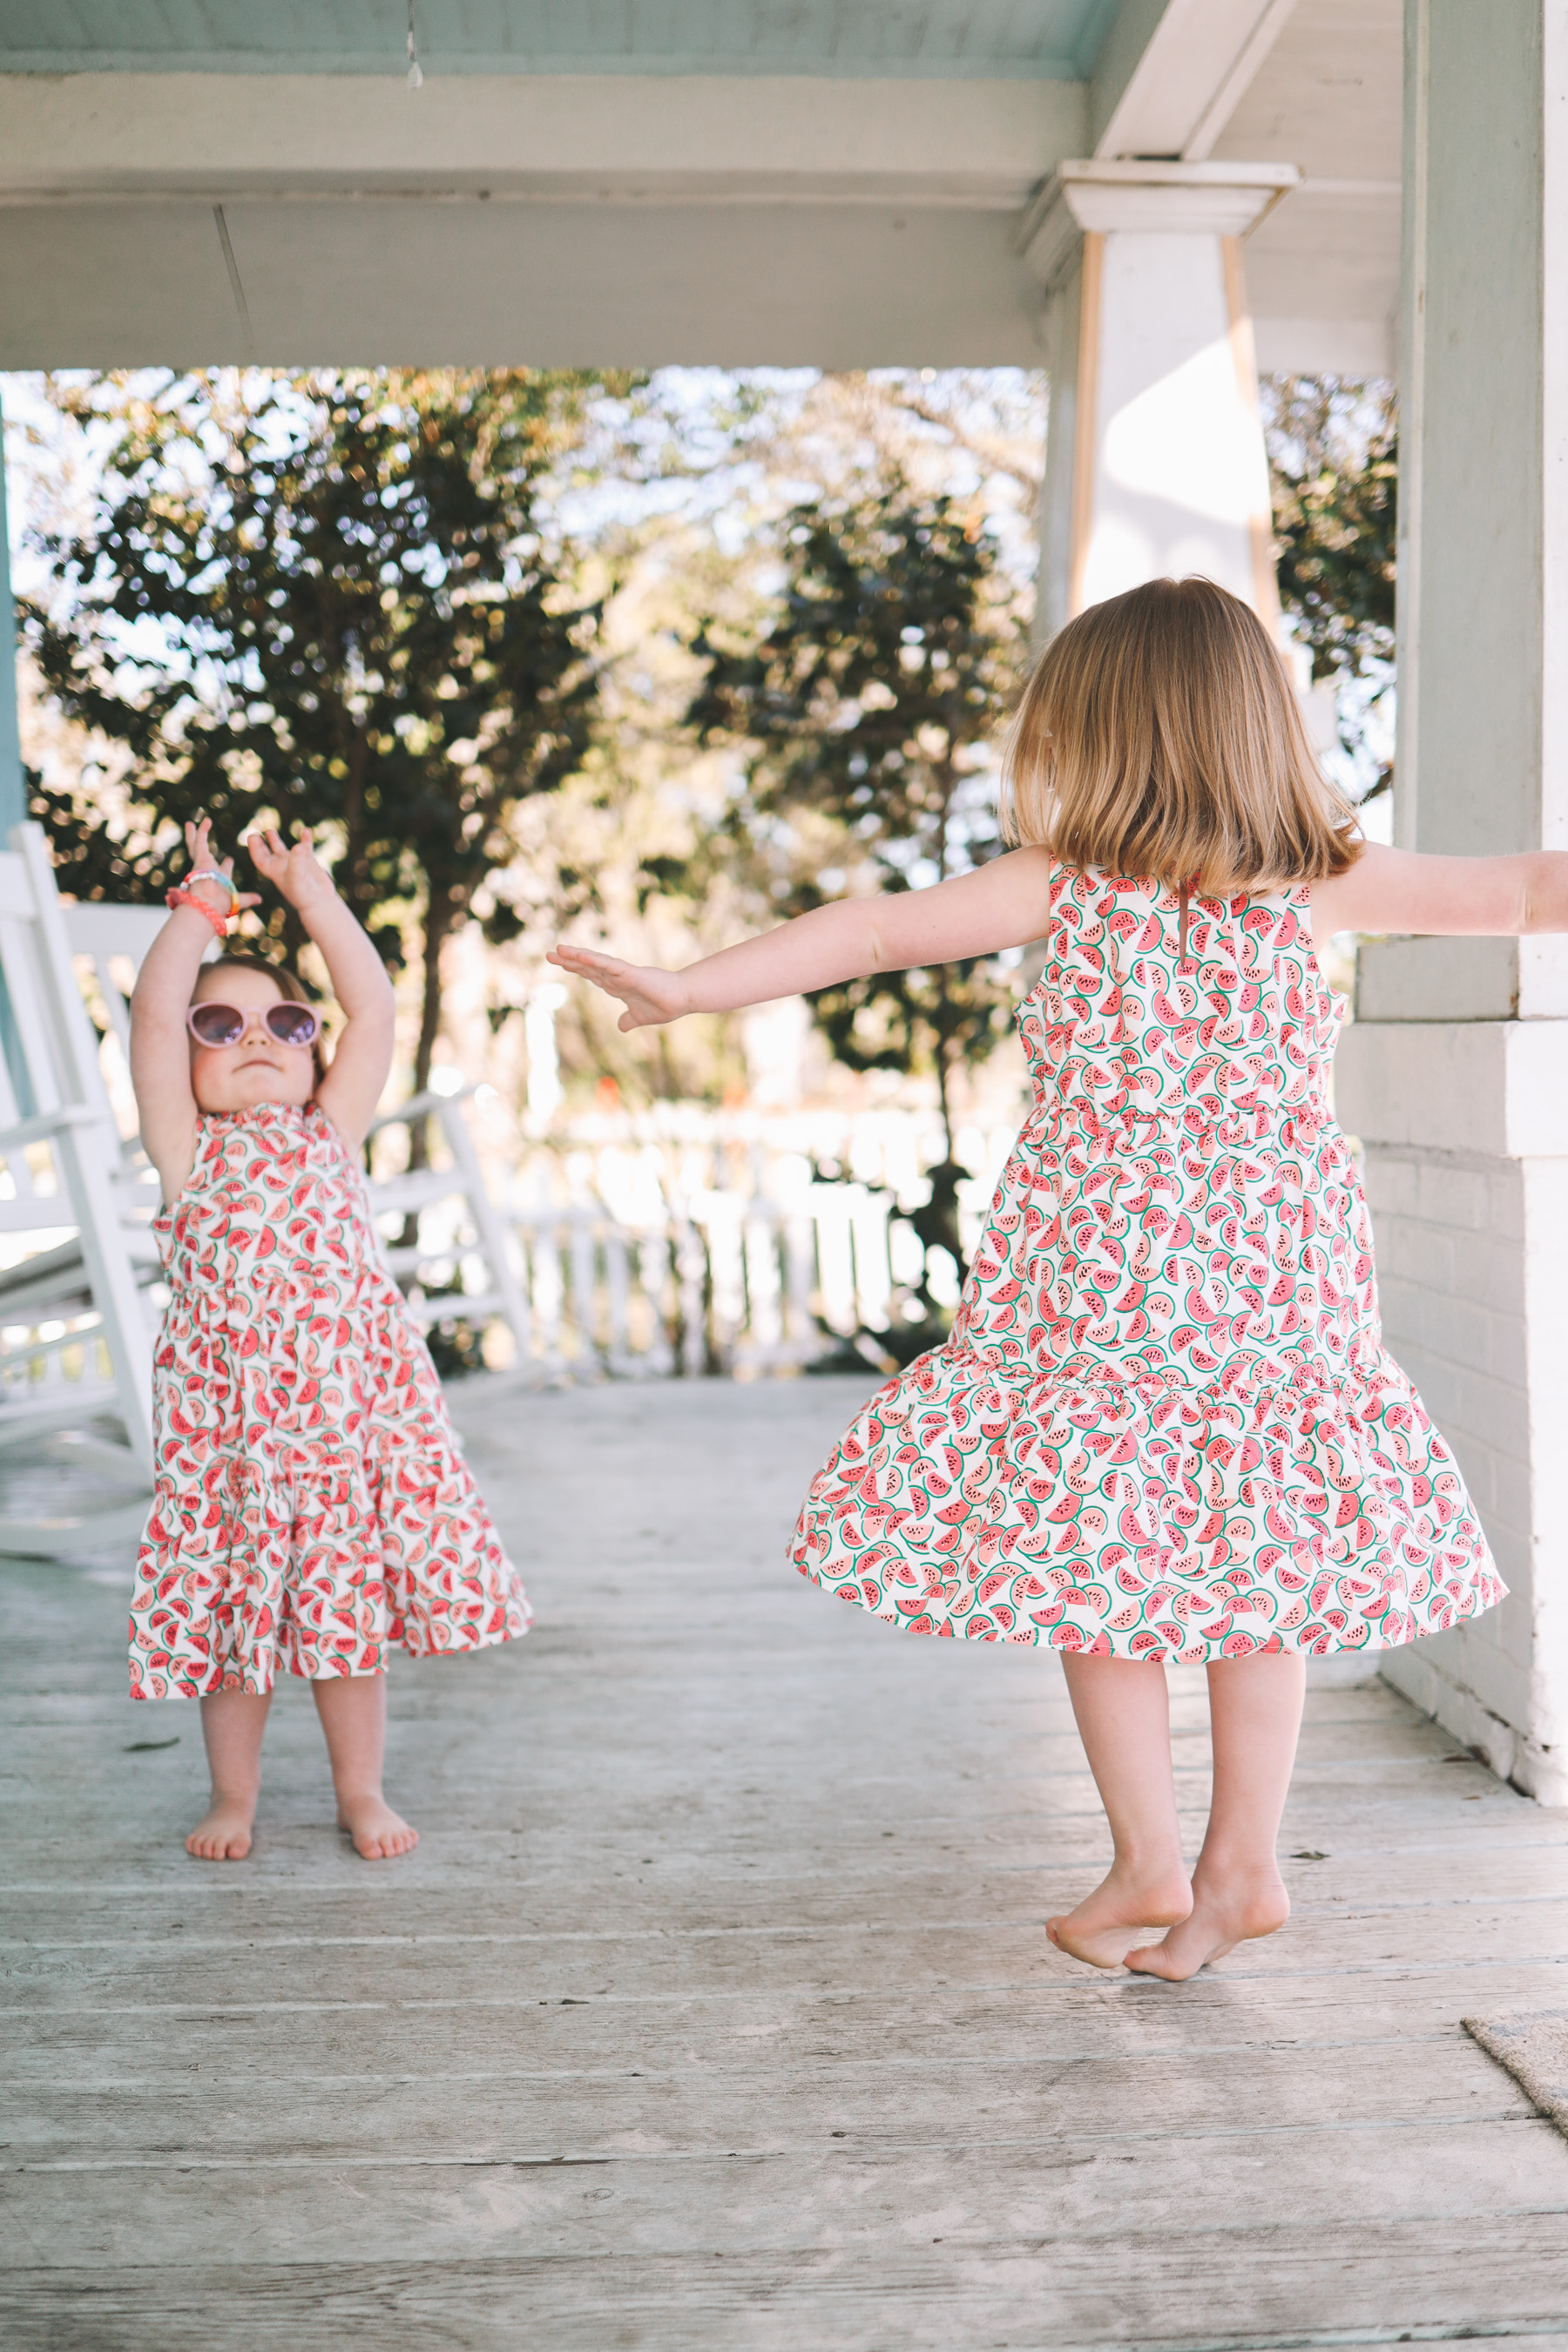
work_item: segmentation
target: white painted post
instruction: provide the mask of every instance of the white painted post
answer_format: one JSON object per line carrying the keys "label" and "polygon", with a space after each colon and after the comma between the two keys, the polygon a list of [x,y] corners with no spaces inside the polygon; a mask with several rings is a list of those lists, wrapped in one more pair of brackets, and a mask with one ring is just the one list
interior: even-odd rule
{"label": "white painted post", "polygon": [[786,1217],[784,1227],[786,1271],[787,1319],[786,1335],[792,1352],[803,1360],[814,1351],[816,1335],[811,1303],[816,1266],[815,1228],[808,1215],[795,1213]]}
{"label": "white painted post", "polygon": [[706,1244],[712,1348],[721,1363],[728,1369],[744,1322],[746,1303],[743,1245],[744,1202],[740,1195],[724,1189],[710,1188],[692,1195],[690,1206]]}
{"label": "white painted post", "polygon": [[630,1353],[628,1331],[629,1277],[627,1239],[619,1226],[611,1222],[605,1227],[602,1238],[605,1265],[606,1324],[605,1365],[612,1373],[623,1375],[635,1369]]}
{"label": "white painted post", "polygon": [[541,1168],[535,1186],[535,1208],[516,1220],[521,1236],[526,1233],[524,1250],[527,1286],[532,1327],[538,1337],[540,1360],[548,1374],[560,1370],[562,1360],[562,1325],[564,1288],[557,1232],[558,1213],[550,1195],[549,1173]]}
{"label": "white painted post", "polygon": [[26,803],[20,758],[16,666],[16,634],[9,568],[9,550],[4,458],[4,415],[0,412],[0,840],[8,837],[13,827],[26,821]]}
{"label": "white painted post", "polygon": [[596,1252],[594,1212],[579,1203],[569,1212],[569,1262],[573,1316],[578,1330],[580,1369],[589,1375],[603,1368],[603,1359],[596,1337]]}
{"label": "white painted post", "polygon": [[533,990],[524,1012],[525,1045],[528,1064],[527,1103],[531,1123],[541,1132],[549,1128],[563,1099],[555,1033],[555,1017],[567,1000],[568,991],[563,983],[546,982]]}
{"label": "white painted post", "polygon": [[651,1339],[645,1355],[643,1368],[653,1376],[664,1377],[672,1374],[676,1366],[666,1318],[666,1297],[670,1273],[670,1241],[668,1230],[643,1234],[637,1244],[638,1280],[651,1321]]}
{"label": "white painted post", "polygon": [[[1562,0],[1482,10],[1410,0],[1406,9],[1405,341],[1403,344],[1398,835],[1409,846],[1453,855],[1568,847],[1568,8]],[[1383,1673],[1521,1788],[1552,1803],[1568,1801],[1568,939],[1409,940],[1363,948],[1356,1022],[1340,1052],[1340,1113],[1365,1142],[1386,1338],[1456,1448],[1511,1596],[1469,1625],[1386,1655]]]}
{"label": "white painted post", "polygon": [[858,1321],[876,1330],[886,1327],[890,1314],[892,1282],[889,1238],[889,1206],[887,1193],[855,1185],[850,1214],[857,1315]]}
{"label": "white painted post", "polygon": [[824,1183],[811,1185],[807,1196],[815,1224],[817,1284],[821,1318],[831,1331],[847,1338],[857,1328],[858,1308],[850,1204],[851,1186]]}
{"label": "white painted post", "polygon": [[1204,573],[1250,603],[1272,628],[1278,622],[1266,453],[1258,415],[1256,360],[1242,266],[1241,240],[1300,176],[1294,165],[1100,160],[1063,163],[1025,219],[1023,250],[1049,293],[1047,330],[1053,380],[1039,611],[1042,637],[1085,607],[1155,576]]}
{"label": "white painted post", "polygon": [[705,1301],[707,1258],[700,1234],[681,1208],[674,1213],[674,1247],[681,1336],[681,1370],[685,1378],[701,1377],[707,1370],[708,1328]]}
{"label": "white painted post", "polygon": [[461,1103],[451,1100],[443,1102],[436,1114],[466,1188],[466,1199],[489,1276],[489,1286],[513,1334],[516,1365],[526,1363],[531,1352],[531,1319],[528,1301],[513,1264],[511,1242],[504,1220],[491,1201]]}
{"label": "white painted post", "polygon": [[746,1328],[750,1353],[758,1361],[776,1361],[784,1343],[783,1284],[780,1254],[780,1220],[771,1205],[753,1197],[748,1203],[742,1229],[745,1275]]}
{"label": "white painted post", "polygon": [[[27,801],[20,757],[16,668],[16,630],[9,566],[9,543],[4,452],[5,431],[4,415],[0,409],[0,842],[10,838],[13,828],[27,821]],[[0,1052],[8,1065],[17,1101],[24,1117],[38,1108],[31,1097],[5,982],[0,974]]]}

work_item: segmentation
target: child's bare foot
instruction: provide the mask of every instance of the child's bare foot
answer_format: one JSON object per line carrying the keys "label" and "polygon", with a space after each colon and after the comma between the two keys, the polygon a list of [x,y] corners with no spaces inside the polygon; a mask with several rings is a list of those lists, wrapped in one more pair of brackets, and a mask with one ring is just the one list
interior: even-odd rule
{"label": "child's bare foot", "polygon": [[1108,1970],[1120,1967],[1143,1930],[1184,1921],[1193,1905],[1193,1889],[1184,1872],[1177,1868],[1140,1879],[1114,1866],[1099,1887],[1069,1913],[1047,1920],[1047,1935],[1056,1948],[1087,1963]]}
{"label": "child's bare foot", "polygon": [[242,1859],[249,1853],[256,1801],[215,1796],[206,1813],[185,1840],[186,1852],[198,1858],[216,1860]]}
{"label": "child's bare foot", "polygon": [[1289,1899],[1277,1872],[1260,1872],[1222,1882],[1195,1875],[1190,1916],[1172,1927],[1162,1942],[1130,1952],[1125,1964],[1130,1969],[1179,1982],[1192,1978],[1205,1965],[1228,1954],[1239,1941],[1264,1937],[1282,1927],[1289,1916]]}
{"label": "child's bare foot", "polygon": [[366,1859],[390,1858],[411,1850],[418,1842],[418,1833],[377,1795],[353,1800],[340,1800],[338,1811],[339,1826],[351,1833],[355,1851]]}

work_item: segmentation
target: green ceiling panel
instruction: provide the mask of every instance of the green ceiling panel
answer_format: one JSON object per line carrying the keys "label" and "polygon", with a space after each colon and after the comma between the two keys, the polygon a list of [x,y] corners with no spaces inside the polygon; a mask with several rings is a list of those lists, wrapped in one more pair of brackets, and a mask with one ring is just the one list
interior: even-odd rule
{"label": "green ceiling panel", "polygon": [[[597,72],[796,74],[1077,79],[1088,77],[1117,10],[1117,0],[415,0],[421,61],[429,72]],[[406,0],[0,0],[0,72],[123,70],[402,72],[407,24]]]}

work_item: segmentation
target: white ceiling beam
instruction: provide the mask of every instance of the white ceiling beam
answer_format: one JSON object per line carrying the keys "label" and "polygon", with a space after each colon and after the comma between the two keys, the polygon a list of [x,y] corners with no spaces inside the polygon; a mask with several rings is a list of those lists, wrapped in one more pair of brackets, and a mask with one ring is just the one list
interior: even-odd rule
{"label": "white ceiling beam", "polygon": [[1181,151],[1184,161],[1206,161],[1265,61],[1297,4],[1297,0],[1269,0]]}
{"label": "white ceiling beam", "polygon": [[1018,206],[1061,155],[1081,152],[1087,133],[1085,86],[1048,81],[827,80],[818,77],[431,76],[417,93],[385,77],[133,73],[0,78],[0,201],[82,195],[350,195],[427,193],[681,201],[809,198]]}
{"label": "white ceiling beam", "polygon": [[1039,364],[1037,295],[994,213],[764,205],[684,208],[384,200],[364,205],[330,198],[280,202],[232,199],[223,205],[233,272],[210,204],[170,198],[129,205],[110,198],[6,209],[0,236],[0,368],[224,364],[474,366],[1031,367]]}
{"label": "white ceiling beam", "polygon": [[[1157,9],[1153,0],[1126,0],[1117,27],[1126,19],[1126,37],[1107,41],[1107,75],[1091,99],[1091,121],[1104,116],[1093,152],[1100,158],[1159,157],[1194,162],[1207,158],[1290,16],[1296,0],[1167,0]],[[1142,45],[1134,61],[1127,55],[1132,38],[1142,36]]]}

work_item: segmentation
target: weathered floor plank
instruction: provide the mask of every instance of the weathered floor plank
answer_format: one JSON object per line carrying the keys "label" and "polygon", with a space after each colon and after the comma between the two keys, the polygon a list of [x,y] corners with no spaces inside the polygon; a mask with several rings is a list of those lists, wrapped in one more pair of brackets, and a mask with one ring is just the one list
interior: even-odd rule
{"label": "weathered floor plank", "polygon": [[[845,1382],[583,1392],[477,1406],[470,1449],[533,1587],[541,1623],[526,1644],[394,1677],[393,1785],[425,1834],[405,1864],[361,1865],[334,1832],[309,1694],[285,1689],[268,1734],[268,1787],[252,1862],[204,1868],[180,1848],[201,1790],[195,1712],[121,1697],[125,1561],[2,1570],[0,2071],[6,2103],[0,2334],[21,2352],[388,2345],[855,2352],[1131,2346],[1148,2352],[1417,2341],[1568,2346],[1568,2147],[1458,2028],[1461,2013],[1568,2003],[1568,1822],[1502,1788],[1353,1659],[1314,1686],[1285,1837],[1296,1915],[1289,1930],[1183,1989],[1089,1975],[1047,1946],[1041,1923],[1099,1874],[1107,1842],[1054,1662],[1031,1652],[902,1640],[792,1578],[779,1558],[804,1483],[853,1402]],[[1206,1789],[1202,1677],[1172,1678],[1179,1791],[1195,1841]]]}
{"label": "weathered floor plank", "polygon": [[[1035,2235],[954,2243],[943,2235],[873,2253],[784,2247],[760,2256],[730,2256],[700,2245],[663,2257],[610,2247],[575,2260],[522,2254],[437,2263],[402,2261],[214,2265],[176,2277],[131,2267],[20,2274],[11,2309],[26,2327],[51,2314],[72,2332],[48,2340],[121,2347],[127,2352],[181,2352],[211,2344],[214,2304],[247,2316],[247,2344],[331,2352],[345,2340],[486,2348],[535,2344],[567,2352],[668,2343],[771,2352],[829,2346],[842,2352],[944,2352],[975,2344],[1040,2352],[1122,2343],[1147,2352],[1265,2352],[1265,2347],[1464,2341],[1568,2346],[1556,2308],[1523,2309],[1517,2287],[1521,2265],[1568,2261],[1568,2231],[1525,2210],[1483,2229],[1449,2223],[1453,2281],[1430,2263],[1429,2223],[1359,2231],[1353,2258],[1323,2230],[1215,2231],[1048,2242]],[[1363,2316],[1369,2281],[1388,2273],[1411,2279],[1402,2328],[1371,2327]]]}
{"label": "weathered floor plank", "polygon": [[[967,2133],[1039,2145],[1149,2135],[1151,2109],[1166,2114],[1179,2102],[1182,2136],[1410,2127],[1462,2117],[1527,2118],[1532,2111],[1522,2091],[1456,2041],[1427,2042],[1417,2083],[1404,2043],[1362,2046],[1352,2075],[1326,2105],[1321,2050],[1210,2052],[1201,2071],[1184,2053],[985,2060],[760,2049],[752,2067],[717,2066],[675,2034],[660,2051],[639,2048],[635,2094],[625,2063],[395,2077],[261,2078],[250,2071],[216,2094],[193,2073],[178,2082],[36,2085],[10,2140],[11,2153],[29,2165],[142,2163],[149,2147],[269,2164],[290,2162],[303,2143],[316,2158],[439,2161],[546,2159],[564,2147],[586,2154],[619,2147],[631,2095],[641,2131],[655,2131],[668,2152],[706,2153],[731,2130],[740,2097],[751,2104],[750,2139],[817,2147],[836,2137],[886,2145],[934,2144],[951,2136],[956,2102]],[[92,2155],[81,2158],[83,2126],[91,2120]]]}

